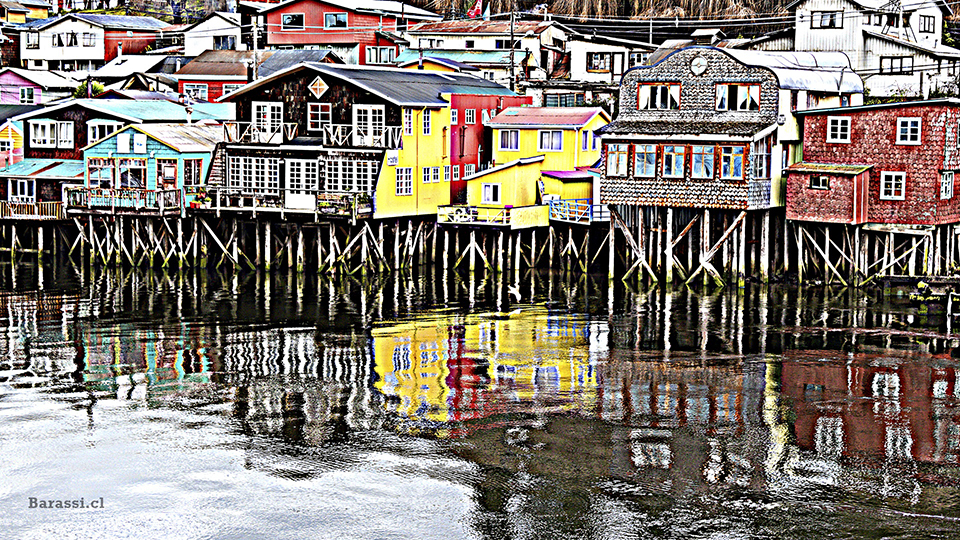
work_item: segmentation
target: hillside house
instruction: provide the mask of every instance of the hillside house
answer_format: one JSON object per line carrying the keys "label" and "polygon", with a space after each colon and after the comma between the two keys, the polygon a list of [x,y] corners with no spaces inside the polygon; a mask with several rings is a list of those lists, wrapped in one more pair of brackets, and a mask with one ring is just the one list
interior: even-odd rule
{"label": "hillside house", "polygon": [[184,55],[190,57],[195,57],[208,50],[244,50],[240,38],[240,13],[214,12],[203,19],[188,26],[182,30],[183,35]]}
{"label": "hillside house", "polygon": [[0,70],[0,104],[21,104],[26,105],[47,103],[71,96],[80,82],[61,73],[47,71],[31,70],[9,67]]}

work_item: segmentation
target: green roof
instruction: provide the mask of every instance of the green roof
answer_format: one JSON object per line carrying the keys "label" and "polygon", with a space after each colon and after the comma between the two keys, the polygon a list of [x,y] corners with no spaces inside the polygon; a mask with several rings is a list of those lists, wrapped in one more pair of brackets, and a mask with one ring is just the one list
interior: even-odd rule
{"label": "green roof", "polygon": [[85,169],[83,160],[46,159],[36,158],[29,158],[0,169],[0,177],[25,177],[47,179],[83,179]]}
{"label": "green roof", "polygon": [[787,170],[793,172],[820,173],[835,174],[855,176],[870,169],[874,165],[854,164],[845,164],[813,163],[801,162],[789,166]]}

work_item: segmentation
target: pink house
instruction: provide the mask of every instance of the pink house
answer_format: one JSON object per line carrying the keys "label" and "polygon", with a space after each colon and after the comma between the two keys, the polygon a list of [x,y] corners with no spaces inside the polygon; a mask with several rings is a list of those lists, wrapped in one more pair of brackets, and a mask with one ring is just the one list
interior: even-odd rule
{"label": "pink house", "polygon": [[13,104],[28,105],[41,104],[70,96],[81,82],[53,72],[6,67],[0,70],[0,104]]}

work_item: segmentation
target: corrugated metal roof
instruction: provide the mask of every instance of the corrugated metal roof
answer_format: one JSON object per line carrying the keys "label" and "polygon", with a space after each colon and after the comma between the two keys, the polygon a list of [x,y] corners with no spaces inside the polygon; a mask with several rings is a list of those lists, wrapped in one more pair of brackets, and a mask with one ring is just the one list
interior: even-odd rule
{"label": "corrugated metal roof", "polygon": [[472,175],[464,178],[464,180],[472,180],[511,168],[541,162],[545,159],[545,155],[539,155],[525,158],[521,158],[490,168],[479,171]]}
{"label": "corrugated metal roof", "polygon": [[[410,35],[445,33],[490,34],[500,34],[509,35],[511,31],[511,25],[509,21],[498,20],[494,21],[478,20],[457,20],[422,23],[412,27],[409,31]],[[513,26],[513,34],[521,37],[529,31],[538,34],[550,28],[553,23],[548,21],[516,21]]]}
{"label": "corrugated metal roof", "polygon": [[42,108],[42,105],[0,105],[0,123],[4,123],[7,119]]}
{"label": "corrugated metal roof", "polygon": [[394,68],[384,68],[365,66],[305,63],[274,74],[270,77],[259,79],[230,94],[230,99],[253,90],[295,71],[307,69],[317,72],[324,76],[337,78],[360,87],[397,105],[415,107],[447,106],[447,102],[442,98],[441,93],[515,96],[514,92],[494,82],[468,74]]}
{"label": "corrugated metal roof", "polygon": [[23,177],[57,179],[70,179],[83,178],[85,168],[83,160],[71,160],[28,158],[0,170],[0,177]]}
{"label": "corrugated metal roof", "polygon": [[786,170],[793,172],[820,173],[828,173],[854,176],[871,169],[874,165],[858,164],[840,164],[818,163],[800,162],[789,166]]}
{"label": "corrugated metal roof", "polygon": [[[435,64],[448,67],[455,70],[462,71],[479,71],[479,68],[459,61],[433,56],[423,56],[423,62]],[[419,65],[420,61],[419,57],[416,59],[403,62],[399,64],[399,67],[408,68],[415,65]]]}
{"label": "corrugated metal roof", "polygon": [[51,4],[42,0],[21,0],[19,3],[25,6],[32,7],[43,8],[45,7],[49,9],[51,6]]}
{"label": "corrugated metal roof", "polygon": [[938,98],[936,99],[907,101],[903,101],[834,108],[799,110],[794,112],[795,115],[800,117],[814,115],[837,114],[850,114],[877,109],[917,107],[934,107],[947,106],[960,107],[960,98]]}
{"label": "corrugated metal roof", "polygon": [[863,80],[853,71],[849,58],[844,52],[808,52],[743,50],[714,48],[724,52],[745,65],[770,69],[777,77],[782,89],[810,90],[824,92],[864,93]]}
{"label": "corrugated metal roof", "polygon": [[94,72],[92,76],[99,79],[106,78],[114,79],[127,77],[135,73],[142,73],[151,71],[159,65],[162,64],[166,57],[159,55],[124,55],[124,56],[116,58]]}
{"label": "corrugated metal roof", "polygon": [[[431,19],[440,20],[440,15],[397,1],[387,0],[324,0],[324,3],[359,12],[377,12],[403,16],[408,19]],[[274,4],[261,10],[265,13],[293,4],[303,2],[308,2],[312,0],[288,0],[278,4]],[[244,2],[250,4],[254,2]]]}
{"label": "corrugated metal roof", "polygon": [[240,13],[222,12],[214,12],[201,19],[191,24],[180,25],[180,30],[185,32],[193,30],[197,26],[211,19],[217,18],[222,20],[225,27],[222,29],[227,30],[230,26],[240,26]]}
{"label": "corrugated metal roof", "polygon": [[178,101],[178,95],[155,91],[120,89],[110,89],[96,96],[97,99],[119,99],[142,100],[165,100],[174,102]]}
{"label": "corrugated metal roof", "polygon": [[[499,50],[491,51],[464,49],[459,50],[424,49],[422,56],[453,61],[469,65],[493,65],[510,66],[510,50]],[[401,65],[411,62],[418,62],[420,55],[420,51],[416,49],[405,49],[396,57],[396,62]],[[514,55],[517,62],[523,59],[525,52],[521,51]]]}
{"label": "corrugated metal roof", "polygon": [[[174,74],[178,77],[195,76],[230,76],[245,77],[247,73],[247,63],[252,62],[255,56],[253,51],[215,50],[207,50],[185,65]],[[265,61],[277,51],[259,51],[259,57],[261,62]]]}
{"label": "corrugated metal roof", "polygon": [[80,84],[79,81],[73,79],[52,71],[36,70],[31,70],[19,68],[7,67],[0,70],[0,74],[7,72],[11,72],[26,80],[34,83],[45,89],[73,89]]}
{"label": "corrugated metal roof", "polygon": [[78,13],[69,16],[78,18],[106,28],[129,30],[158,30],[170,24],[151,17],[133,16],[109,15]]}
{"label": "corrugated metal roof", "polygon": [[596,176],[587,171],[573,170],[575,171],[542,171],[542,175],[557,179],[564,181],[591,180]]}
{"label": "corrugated metal roof", "polygon": [[275,51],[259,64],[258,71],[258,77],[267,77],[275,73],[304,62],[331,62],[341,64],[344,62],[334,52],[328,49],[315,50],[303,49],[301,50],[279,50]]}
{"label": "corrugated metal roof", "polygon": [[8,12],[17,13],[28,13],[32,10],[17,2],[8,1],[0,0],[0,6],[4,7]]}
{"label": "corrugated metal roof", "polygon": [[[83,107],[105,115],[122,119],[131,122],[182,122],[187,120],[186,108],[182,104],[161,100],[140,101],[130,100],[75,99],[41,109],[16,117],[17,121],[32,118],[43,117],[57,110],[73,107]],[[197,103],[191,105],[194,109],[191,115],[192,121],[203,120],[229,120],[232,114],[218,113],[213,111],[224,111],[223,104],[203,104]]]}
{"label": "corrugated metal roof", "polygon": [[601,108],[595,107],[508,107],[491,119],[487,125],[492,128],[505,127],[534,126],[559,126],[580,127],[584,126],[598,114],[606,117],[606,113]]}

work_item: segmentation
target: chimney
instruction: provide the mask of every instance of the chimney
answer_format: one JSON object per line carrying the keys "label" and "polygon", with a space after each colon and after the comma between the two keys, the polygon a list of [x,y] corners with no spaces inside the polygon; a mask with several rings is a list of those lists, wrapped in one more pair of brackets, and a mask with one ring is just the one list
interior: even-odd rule
{"label": "chimney", "polygon": [[181,69],[182,65],[181,58],[177,58],[176,61],[176,67],[175,72],[179,71]]}
{"label": "chimney", "polygon": [[193,108],[189,106],[188,105],[185,109],[186,113],[186,124],[188,125],[192,123],[192,116]]}
{"label": "chimney", "polygon": [[117,47],[117,58],[121,58],[123,55],[123,44],[122,42],[118,42]]}

